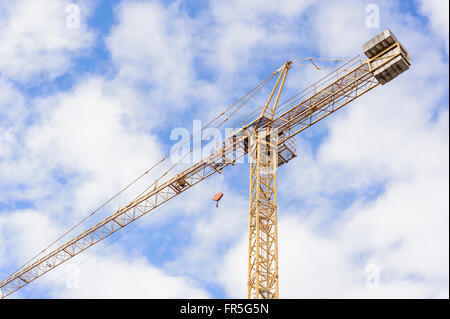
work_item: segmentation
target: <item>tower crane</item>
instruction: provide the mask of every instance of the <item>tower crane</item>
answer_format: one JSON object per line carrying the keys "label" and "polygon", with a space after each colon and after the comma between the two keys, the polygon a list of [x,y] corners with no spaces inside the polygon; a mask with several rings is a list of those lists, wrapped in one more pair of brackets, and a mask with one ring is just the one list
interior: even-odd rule
{"label": "tower crane", "polygon": [[363,50],[367,58],[363,60],[356,58],[347,61],[326,76],[303,91],[302,95],[289,99],[290,103],[280,107],[280,98],[288,73],[295,62],[289,60],[270,76],[277,80],[259,114],[246,117],[230,135],[209,155],[172,177],[153,185],[151,189],[136,198],[103,220],[29,265],[15,272],[0,283],[0,297],[4,298],[136,220],[169,201],[202,181],[236,163],[240,159],[248,154],[250,160],[249,225],[248,266],[247,294],[248,298],[279,298],[277,203],[277,186],[276,169],[296,157],[295,136],[380,84],[384,85],[409,68],[410,62],[408,53],[390,30],[386,29],[363,45]]}

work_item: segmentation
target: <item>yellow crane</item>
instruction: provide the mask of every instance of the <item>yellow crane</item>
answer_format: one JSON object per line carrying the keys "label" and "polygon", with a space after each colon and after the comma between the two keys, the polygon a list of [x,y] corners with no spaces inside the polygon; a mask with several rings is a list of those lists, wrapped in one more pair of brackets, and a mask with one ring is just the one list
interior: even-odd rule
{"label": "yellow crane", "polygon": [[[295,136],[316,123],[380,84],[384,85],[409,68],[410,60],[407,52],[388,28],[364,44],[363,50],[368,59],[362,60],[357,57],[347,61],[320,80],[290,99],[280,107],[280,98],[288,73],[294,62],[289,60],[261,84],[265,86],[271,78],[277,79],[265,103],[258,113],[245,117],[231,134],[208,156],[174,176],[162,182],[156,182],[146,191],[108,217],[29,265],[21,268],[0,283],[0,297],[4,298],[134,221],[143,216],[216,173],[221,173],[228,166],[248,155],[250,159],[249,241],[248,252],[248,298],[279,298],[278,249],[276,171],[278,167],[288,162],[296,156]],[[164,173],[158,180],[167,175]]]}

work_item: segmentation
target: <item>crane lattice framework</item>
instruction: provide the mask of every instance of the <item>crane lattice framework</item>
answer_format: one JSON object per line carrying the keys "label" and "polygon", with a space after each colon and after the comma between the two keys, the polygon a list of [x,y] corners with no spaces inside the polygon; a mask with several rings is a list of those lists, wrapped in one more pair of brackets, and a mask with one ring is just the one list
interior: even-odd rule
{"label": "crane lattice framework", "polygon": [[250,158],[249,244],[248,265],[248,298],[279,298],[276,172],[277,168],[296,157],[295,136],[316,123],[380,84],[385,84],[410,67],[410,60],[407,52],[388,28],[363,45],[363,49],[368,59],[362,61],[357,58],[352,59],[303,91],[302,95],[286,107],[279,109],[278,104],[288,72],[292,65],[290,60],[272,74],[278,78],[261,113],[254,118],[247,118],[242,126],[236,130],[210,155],[159,185],[155,184],[151,190],[138,197],[103,220],[29,265],[17,271],[0,283],[0,297],[4,298],[136,220],[216,173],[220,173],[230,165],[234,166],[237,161],[248,154]]}

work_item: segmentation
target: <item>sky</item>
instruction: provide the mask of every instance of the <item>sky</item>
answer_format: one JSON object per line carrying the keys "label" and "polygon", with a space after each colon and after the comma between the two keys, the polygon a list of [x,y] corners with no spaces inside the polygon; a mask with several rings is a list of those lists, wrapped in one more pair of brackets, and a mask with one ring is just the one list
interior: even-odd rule
{"label": "sky", "polygon": [[[5,278],[159,160],[179,142],[178,132],[194,133],[195,123],[206,123],[262,81],[286,61],[311,57],[348,59],[362,53],[362,43],[389,27],[410,54],[412,67],[389,84],[379,86],[297,136],[297,158],[277,170],[278,195],[280,298],[449,298],[449,31],[448,0],[370,1],[253,0],[207,1],[5,0],[0,2],[0,278]],[[13,294],[10,298],[246,298],[247,278],[249,163],[241,163],[203,182]],[[61,244],[124,205],[154,181],[172,163],[168,160],[57,243]],[[329,72],[301,64],[293,66],[286,82],[285,98],[307,87]],[[218,209],[210,198],[218,191],[225,193]],[[255,106],[269,93],[264,89]]]}

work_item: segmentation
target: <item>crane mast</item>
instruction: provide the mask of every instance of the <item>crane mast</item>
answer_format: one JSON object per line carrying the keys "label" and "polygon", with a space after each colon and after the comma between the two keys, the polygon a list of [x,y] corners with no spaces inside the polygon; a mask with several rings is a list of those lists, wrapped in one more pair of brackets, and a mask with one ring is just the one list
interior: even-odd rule
{"label": "crane mast", "polygon": [[[249,242],[248,265],[248,298],[268,298],[273,299],[279,297],[278,274],[278,246],[276,182],[276,172],[278,161],[278,135],[276,130],[272,132],[271,122],[275,113],[288,71],[291,66],[292,62],[288,61],[284,65],[268,99],[254,127],[250,141],[250,183],[249,206]],[[260,123],[264,123],[263,118],[268,120],[266,127],[259,128]],[[278,90],[273,106],[269,107],[277,88]],[[290,159],[295,156],[294,149],[289,149],[291,153]],[[268,116],[264,115],[268,112]]]}
{"label": "crane mast", "polygon": [[278,251],[276,168],[296,157],[295,136],[316,123],[380,84],[385,84],[410,67],[410,61],[407,52],[390,31],[386,30],[364,44],[363,48],[368,59],[362,60],[355,58],[349,61],[303,91],[301,96],[289,99],[291,103],[280,108],[279,101],[288,72],[292,65],[290,60],[272,74],[278,78],[260,114],[253,118],[246,118],[240,127],[227,137],[213,153],[171,178],[138,197],[103,220],[29,265],[17,271],[0,283],[0,298],[4,298],[124,227],[143,216],[216,173],[220,173],[230,165],[234,166],[236,161],[249,154],[250,164],[249,236],[248,271],[248,298],[279,298]]}

